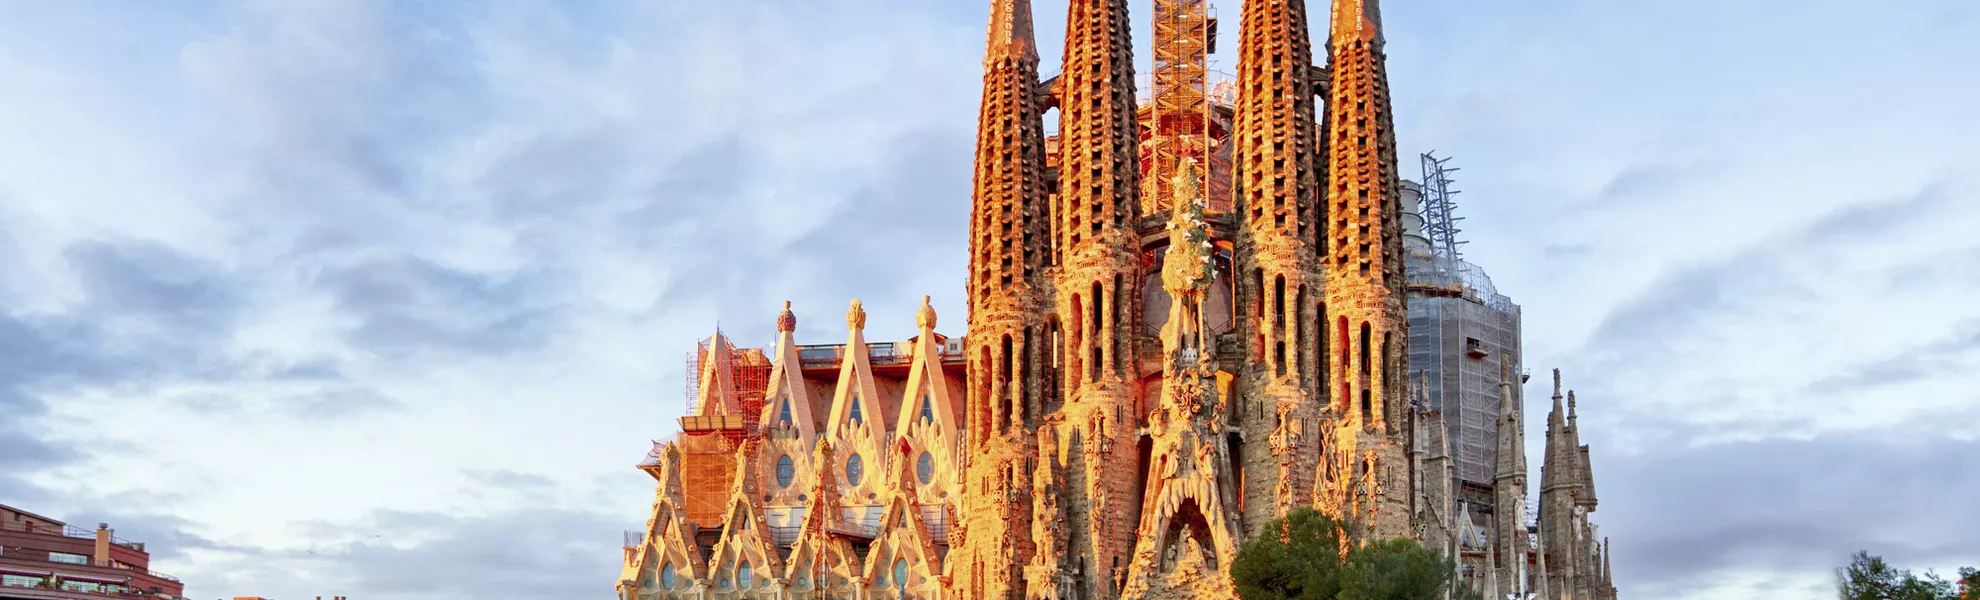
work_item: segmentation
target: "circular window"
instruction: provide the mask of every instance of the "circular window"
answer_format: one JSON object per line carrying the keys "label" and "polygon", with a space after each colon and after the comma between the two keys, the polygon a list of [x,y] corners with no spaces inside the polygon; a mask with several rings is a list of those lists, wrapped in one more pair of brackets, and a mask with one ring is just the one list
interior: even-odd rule
{"label": "circular window", "polygon": [[933,455],[929,452],[925,451],[919,455],[917,462],[917,474],[921,483],[926,484],[930,483],[934,474],[933,471]]}
{"label": "circular window", "polygon": [[861,455],[857,454],[853,454],[847,461],[845,469],[847,481],[848,485],[859,485],[862,479],[863,473],[863,459]]}
{"label": "circular window", "polygon": [[789,487],[794,479],[794,460],[788,455],[783,455],[777,460],[775,474],[779,487]]}
{"label": "circular window", "polygon": [[674,566],[669,562],[662,565],[659,575],[660,579],[660,586],[664,589],[671,589],[674,585],[676,572]]}

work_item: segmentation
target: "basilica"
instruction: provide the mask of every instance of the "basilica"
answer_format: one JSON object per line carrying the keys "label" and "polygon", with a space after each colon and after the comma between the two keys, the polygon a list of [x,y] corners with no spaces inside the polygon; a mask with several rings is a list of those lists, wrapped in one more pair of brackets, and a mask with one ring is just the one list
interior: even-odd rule
{"label": "basilica", "polygon": [[1072,599],[1236,597],[1227,572],[1242,543],[1291,510],[1311,507],[1354,523],[1362,539],[1408,537],[1459,559],[1451,580],[1492,597],[1614,598],[1606,549],[1588,518],[1596,506],[1588,451],[1575,434],[1574,398],[1554,396],[1536,519],[1528,519],[1520,374],[1498,361],[1497,473],[1482,492],[1461,493],[1443,416],[1410,371],[1408,350],[1416,188],[1399,174],[1378,2],[1332,1],[1324,44],[1314,45],[1303,0],[1242,1],[1236,75],[1221,95],[1205,85],[1201,62],[1216,37],[1201,0],[1155,0],[1156,64],[1149,107],[1138,101],[1127,0],[1071,0],[1061,72],[1042,78],[1029,0],[995,0],[991,2],[970,216],[966,335],[944,336],[927,297],[913,317],[919,334],[901,343],[865,339],[868,316],[856,299],[846,309],[844,342],[800,345],[794,337],[799,313],[786,302],[774,348],[740,348],[720,332],[698,345],[691,363],[691,404],[676,436],[657,445],[640,467],[658,482],[645,530],[629,536],[618,586],[620,598]]}

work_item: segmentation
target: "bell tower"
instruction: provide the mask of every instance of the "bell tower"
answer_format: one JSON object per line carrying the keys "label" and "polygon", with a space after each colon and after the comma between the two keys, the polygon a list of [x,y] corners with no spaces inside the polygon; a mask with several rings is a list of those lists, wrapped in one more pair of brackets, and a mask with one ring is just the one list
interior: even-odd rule
{"label": "bell tower", "polygon": [[1054,232],[1057,237],[1056,307],[1060,318],[1063,404],[1053,417],[1066,439],[1057,446],[1065,456],[1066,488],[1086,501],[1069,503],[1068,562],[1080,579],[1081,597],[1115,597],[1126,575],[1141,506],[1135,495],[1138,469],[1134,449],[1140,396],[1135,338],[1138,325],[1140,185],[1137,113],[1127,0],[1073,0],[1069,2],[1063,71],[1057,82],[1061,121],[1058,207]]}
{"label": "bell tower", "polygon": [[1018,598],[1025,590],[1020,568],[1032,554],[1030,501],[1035,442],[1026,425],[1036,419],[1041,392],[1037,370],[1043,347],[1040,335],[1049,306],[1045,276],[1046,220],[1042,113],[1036,93],[1039,60],[1033,35],[1029,0],[992,0],[972,199],[968,293],[967,382],[963,448],[959,453],[963,471],[963,510],[955,533],[958,555],[949,585],[971,598]]}
{"label": "bell tower", "polygon": [[1330,78],[1325,116],[1327,170],[1325,251],[1327,320],[1332,329],[1328,379],[1339,420],[1334,441],[1354,450],[1347,502],[1355,517],[1366,522],[1375,537],[1408,536],[1412,479],[1405,450],[1410,410],[1407,401],[1406,326],[1399,178],[1378,0],[1334,0],[1331,20],[1328,70]]}

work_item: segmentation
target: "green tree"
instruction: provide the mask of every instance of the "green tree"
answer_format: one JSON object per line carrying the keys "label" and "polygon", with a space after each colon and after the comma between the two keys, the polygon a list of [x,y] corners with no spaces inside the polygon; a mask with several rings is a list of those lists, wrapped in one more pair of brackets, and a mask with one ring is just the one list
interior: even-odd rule
{"label": "green tree", "polygon": [[1970,568],[1960,569],[1959,588],[1929,571],[1921,576],[1892,566],[1879,557],[1860,551],[1853,555],[1850,565],[1837,569],[1838,593],[1839,600],[1980,600],[1980,572]]}
{"label": "green tree", "polygon": [[1340,535],[1356,530],[1352,524],[1339,523],[1312,509],[1299,509],[1267,525],[1260,536],[1243,544],[1231,568],[1235,589],[1242,600],[1438,600],[1450,582],[1455,563],[1449,558],[1406,539],[1382,540],[1354,546],[1343,559],[1341,554]]}

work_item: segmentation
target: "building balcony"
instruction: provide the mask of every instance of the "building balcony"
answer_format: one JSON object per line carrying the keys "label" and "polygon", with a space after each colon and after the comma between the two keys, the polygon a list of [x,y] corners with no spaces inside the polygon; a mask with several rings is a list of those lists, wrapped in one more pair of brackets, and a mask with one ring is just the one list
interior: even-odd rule
{"label": "building balcony", "polygon": [[[36,550],[17,546],[0,547],[0,597],[20,596],[17,588],[47,589],[52,592],[133,597],[175,597],[183,592],[183,583],[173,576],[115,560],[99,561],[84,556]],[[78,598],[83,596],[68,595],[47,597]]]}

